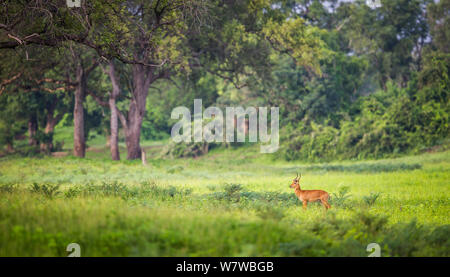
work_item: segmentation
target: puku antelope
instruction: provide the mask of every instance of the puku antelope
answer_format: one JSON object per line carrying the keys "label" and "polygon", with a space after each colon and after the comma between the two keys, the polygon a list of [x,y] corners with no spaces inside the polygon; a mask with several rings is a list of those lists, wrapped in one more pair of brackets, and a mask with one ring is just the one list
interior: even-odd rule
{"label": "puku antelope", "polygon": [[295,192],[296,195],[303,204],[303,209],[307,209],[307,203],[310,202],[320,201],[327,211],[332,206],[328,203],[329,195],[326,191],[320,190],[301,190],[299,183],[301,177],[297,172],[297,176],[289,187],[294,188]]}

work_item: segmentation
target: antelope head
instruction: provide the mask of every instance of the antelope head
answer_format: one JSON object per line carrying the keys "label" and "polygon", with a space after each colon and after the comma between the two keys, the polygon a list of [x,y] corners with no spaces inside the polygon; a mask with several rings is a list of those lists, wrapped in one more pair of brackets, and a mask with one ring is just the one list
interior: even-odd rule
{"label": "antelope head", "polygon": [[301,177],[301,173],[300,175],[300,177],[298,173],[297,172],[297,177],[293,180],[291,186],[290,184],[290,188],[297,188],[295,187],[299,186],[299,181]]}

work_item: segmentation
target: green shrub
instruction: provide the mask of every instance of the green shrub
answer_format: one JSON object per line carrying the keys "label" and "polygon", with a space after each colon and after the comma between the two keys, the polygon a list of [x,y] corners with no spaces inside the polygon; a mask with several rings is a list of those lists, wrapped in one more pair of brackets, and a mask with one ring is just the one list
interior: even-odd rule
{"label": "green shrub", "polygon": [[192,189],[188,188],[189,189],[181,189],[174,186],[163,187],[158,185],[154,182],[142,182],[141,187],[138,191],[138,195],[155,197],[165,200],[163,199],[168,199],[173,198],[176,196],[184,197],[189,195],[192,193]]}
{"label": "green shrub", "polygon": [[64,196],[67,198],[73,198],[78,196],[79,194],[80,196],[81,190],[78,188],[69,188],[68,190],[64,192]]}
{"label": "green shrub", "polygon": [[448,56],[433,59],[438,65],[430,66],[429,74],[438,74],[429,81],[427,75],[420,77],[411,82],[409,87],[403,89],[393,82],[388,82],[385,89],[360,98],[352,104],[352,108],[345,112],[338,123],[329,118],[316,122],[312,120],[304,120],[298,123],[289,123],[280,134],[281,147],[277,155],[287,160],[327,161],[339,159],[355,159],[388,157],[404,153],[414,153],[435,145],[439,145],[446,141],[450,132],[449,116],[450,112],[450,107],[448,99],[448,66],[444,66],[449,60]]}
{"label": "green shrub", "polygon": [[251,191],[244,191],[246,192],[241,192],[241,198],[253,201],[261,201],[269,203],[278,202],[284,203],[282,204],[284,205],[296,205],[298,200],[294,193],[282,193],[274,191],[265,191],[261,192]]}
{"label": "green shrub", "polygon": [[14,192],[15,188],[16,190],[16,185],[14,184],[4,184],[0,185],[0,192],[3,193],[10,193]]}
{"label": "green shrub", "polygon": [[333,193],[331,198],[330,200],[331,204],[340,207],[345,207],[348,199],[351,195],[349,194],[350,188],[351,187],[345,186],[341,186],[339,189],[338,193]]}
{"label": "green shrub", "polygon": [[232,202],[239,202],[240,200],[240,196],[241,196],[240,192],[243,188],[244,187],[240,184],[225,184],[224,189],[225,195],[225,199]]}
{"label": "green shrub", "polygon": [[177,165],[175,166],[174,166],[168,169],[167,172],[168,173],[172,174],[182,172],[184,168],[181,166]]}
{"label": "green shrub", "polygon": [[376,193],[371,192],[370,195],[366,196],[363,196],[363,200],[366,205],[370,206],[374,205],[376,201],[379,197],[382,194],[378,192]]}
{"label": "green shrub", "polygon": [[31,186],[31,192],[36,193],[40,193],[51,199],[55,197],[56,195],[60,194],[59,187],[59,185],[43,184],[33,183]]}
{"label": "green shrub", "polygon": [[264,220],[271,220],[278,221],[282,220],[285,216],[284,209],[273,205],[265,204],[261,204],[263,205],[257,205],[256,208],[256,212],[259,217]]}
{"label": "green shrub", "polygon": [[391,172],[403,170],[407,171],[412,170],[421,169],[423,165],[415,163],[411,164],[407,163],[385,163],[378,162],[374,163],[361,163],[345,165],[346,164],[324,164],[305,166],[295,167],[286,169],[285,172],[290,173],[295,173],[301,171],[329,171],[352,172],[360,173],[365,172],[373,173],[382,172]]}
{"label": "green shrub", "polygon": [[104,196],[120,196],[129,192],[126,186],[123,184],[116,181],[110,182],[106,182],[104,181],[101,186],[100,189]]}

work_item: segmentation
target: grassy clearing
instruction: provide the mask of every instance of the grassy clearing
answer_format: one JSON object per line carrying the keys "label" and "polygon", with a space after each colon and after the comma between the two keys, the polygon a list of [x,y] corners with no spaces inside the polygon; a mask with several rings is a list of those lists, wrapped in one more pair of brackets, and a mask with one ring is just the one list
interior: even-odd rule
{"label": "grassy clearing", "polygon": [[[432,153],[386,160],[356,162],[349,161],[327,164],[299,164],[273,160],[269,155],[259,155],[257,146],[243,149],[214,150],[207,156],[197,159],[182,159],[172,160],[156,158],[158,143],[147,145],[151,157],[146,167],[138,161],[111,162],[104,148],[93,149],[84,160],[71,157],[55,158],[28,158],[8,156],[0,159],[0,256],[66,256],[65,247],[72,242],[80,243],[82,256],[335,256],[367,256],[366,245],[372,242],[380,243],[382,256],[450,256],[449,228],[450,196],[450,152]],[[311,204],[305,212],[288,186],[297,171],[302,172],[302,189],[324,189],[332,195],[332,208],[327,214],[319,204]]]}

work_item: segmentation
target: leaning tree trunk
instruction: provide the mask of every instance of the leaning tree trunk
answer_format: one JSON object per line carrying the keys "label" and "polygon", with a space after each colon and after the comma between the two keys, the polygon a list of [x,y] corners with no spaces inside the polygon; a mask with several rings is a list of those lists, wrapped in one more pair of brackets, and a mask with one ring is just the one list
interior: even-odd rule
{"label": "leaning tree trunk", "polygon": [[142,65],[133,65],[132,75],[133,73],[133,97],[129,106],[127,127],[125,129],[127,152],[127,159],[141,159],[140,137],[142,124],[146,109],[146,100],[149,88],[152,81],[152,76],[149,68]]}
{"label": "leaning tree trunk", "polygon": [[85,73],[81,65],[78,65],[77,70],[77,86],[75,92],[75,98],[74,113],[73,111],[74,117],[74,156],[84,158],[85,156],[85,147],[86,147],[85,143],[84,120],[84,110],[83,103],[85,98],[86,88],[86,78]]}

